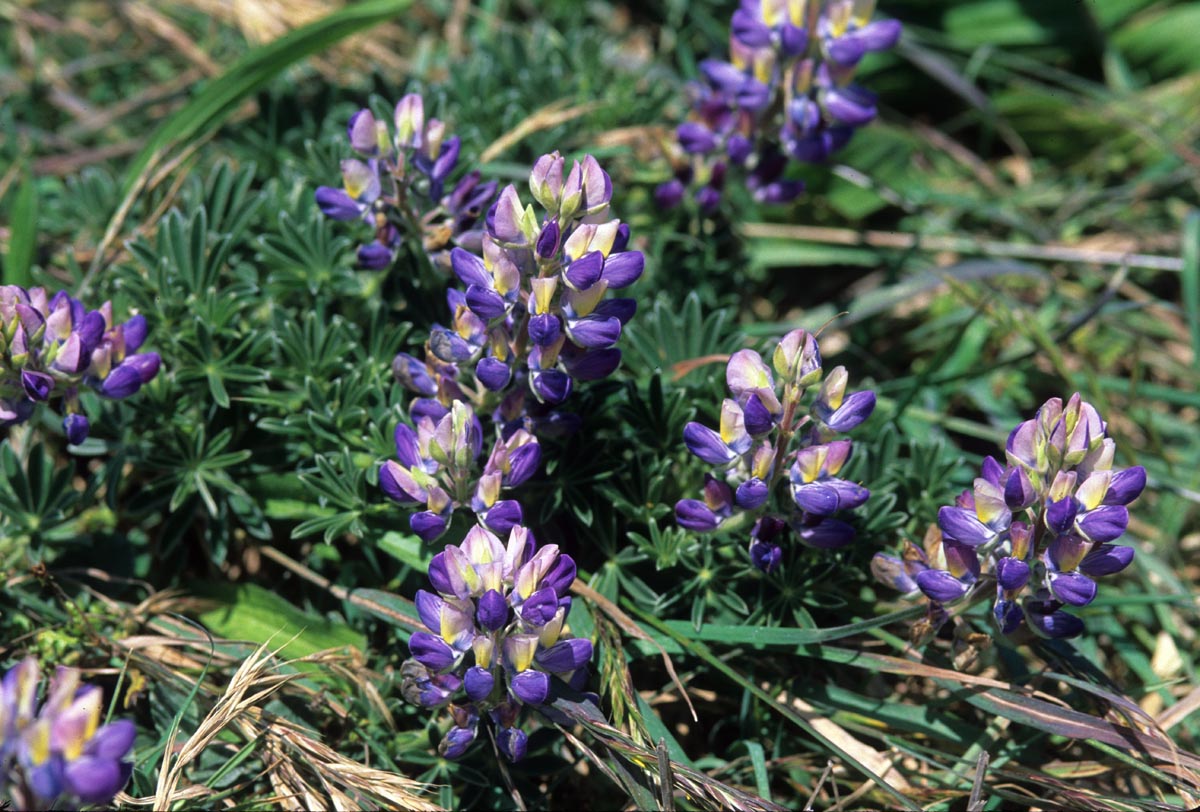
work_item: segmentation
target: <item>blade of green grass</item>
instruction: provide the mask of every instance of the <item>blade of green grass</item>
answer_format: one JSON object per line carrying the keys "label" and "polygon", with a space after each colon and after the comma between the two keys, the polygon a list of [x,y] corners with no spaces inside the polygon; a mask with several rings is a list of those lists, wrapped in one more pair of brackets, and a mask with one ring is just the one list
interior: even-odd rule
{"label": "blade of green grass", "polygon": [[17,190],[11,212],[10,223],[11,232],[7,252],[3,259],[3,271],[0,275],[0,283],[28,287],[32,284],[31,271],[35,256],[38,212],[38,195],[35,178],[27,166],[23,171],[24,176]]}
{"label": "blade of green grass", "polygon": [[766,765],[764,749],[760,743],[747,740],[745,744],[750,756],[754,771],[756,786],[758,794],[770,802],[772,799]]}
{"label": "blade of green grass", "polygon": [[1182,275],[1182,298],[1192,340],[1193,354],[1195,358],[1200,359],[1200,212],[1193,211],[1187,217],[1184,224],[1183,245],[1184,268]]}
{"label": "blade of green grass", "polygon": [[835,640],[861,633],[868,630],[893,623],[914,619],[926,611],[924,606],[915,606],[878,617],[845,625],[820,629],[812,629],[777,627],[753,627],[706,624],[697,629],[688,621],[665,621],[666,628],[673,632],[689,636],[696,640],[744,645],[769,645],[784,646],[807,645]]}

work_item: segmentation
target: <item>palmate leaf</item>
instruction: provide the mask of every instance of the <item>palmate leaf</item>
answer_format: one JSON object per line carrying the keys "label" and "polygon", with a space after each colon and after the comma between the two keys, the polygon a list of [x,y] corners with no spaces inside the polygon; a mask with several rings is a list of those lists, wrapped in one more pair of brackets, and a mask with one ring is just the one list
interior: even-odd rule
{"label": "palmate leaf", "polygon": [[681,306],[663,297],[658,298],[649,312],[643,312],[631,323],[623,336],[628,366],[633,373],[658,371],[678,377],[686,377],[690,369],[686,364],[714,356],[728,355],[740,347],[741,336],[731,317],[731,311],[721,308],[704,315],[700,296],[694,292],[686,297]]}
{"label": "palmate leaf", "polygon": [[76,491],[71,485],[74,472],[70,466],[56,467],[55,459],[42,443],[37,443],[30,450],[24,465],[9,443],[5,442],[0,447],[0,538],[26,534],[47,538],[56,538],[64,535],[65,526],[73,519],[78,506],[89,504],[102,479],[101,473],[90,477],[85,492]]}

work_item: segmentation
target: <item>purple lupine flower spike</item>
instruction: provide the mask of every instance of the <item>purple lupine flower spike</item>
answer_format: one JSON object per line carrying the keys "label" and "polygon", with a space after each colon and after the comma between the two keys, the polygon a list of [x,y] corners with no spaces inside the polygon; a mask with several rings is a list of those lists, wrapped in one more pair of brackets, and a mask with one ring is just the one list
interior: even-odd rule
{"label": "purple lupine flower spike", "polygon": [[[1075,637],[1084,631],[1083,622],[1065,609],[1089,605],[1099,592],[1096,579],[1122,571],[1133,561],[1134,548],[1113,543],[1125,533],[1129,523],[1128,505],[1140,494],[1146,483],[1145,470],[1139,466],[1121,470],[1113,469],[1115,442],[1106,436],[1106,425],[1095,408],[1075,394],[1065,402],[1055,397],[1042,405],[1035,417],[1016,426],[1007,438],[1005,466],[989,456],[984,461],[981,477],[950,506],[941,508],[937,519],[941,531],[925,550],[929,568],[916,576],[919,587],[935,603],[950,603],[967,595],[975,583],[986,577],[995,582],[996,592],[993,614],[1001,634],[1012,634],[1024,626],[1047,638]],[[886,572],[877,574],[888,583]]]}
{"label": "purple lupine flower spike", "polygon": [[[731,356],[726,368],[726,381],[732,397],[722,403],[719,431],[693,421],[684,428],[684,444],[698,459],[722,471],[725,482],[707,474],[703,500],[683,499],[676,503],[676,521],[684,528],[700,532],[719,530],[742,510],[756,517],[749,550],[752,565],[765,572],[775,571],[783,562],[782,532],[788,528],[801,544],[816,549],[836,549],[854,541],[854,527],[832,515],[861,506],[871,495],[867,488],[839,476],[850,457],[851,442],[836,435],[865,421],[873,409],[875,397],[870,391],[846,394],[847,372],[841,367],[833,370],[805,414],[800,408],[807,389],[820,382],[823,374],[817,340],[801,329],[785,335],[775,349],[770,367],[755,350],[740,350]],[[787,514],[772,513],[771,491],[780,480],[788,482]],[[792,462],[784,478],[776,456],[781,453]],[[796,432],[797,426],[809,424],[810,431]]]}
{"label": "purple lupine flower spike", "polygon": [[878,117],[875,95],[852,81],[858,65],[867,53],[889,49],[899,40],[901,26],[894,20],[870,21],[873,4],[852,0],[830,0],[813,4],[789,2],[743,2],[732,15],[729,61],[711,59],[700,62],[701,81],[691,84],[692,114],[678,129],[672,158],[675,177],[655,189],[656,202],[666,209],[683,202],[690,184],[697,207],[706,215],[717,210],[721,199],[725,158],[745,170],[745,184],[759,202],[783,204],[793,201],[804,189],[801,180],[787,177],[790,162],[823,163],[848,142],[856,130]]}
{"label": "purple lupine flower spike", "polygon": [[358,268],[380,270],[390,267],[404,238],[418,239],[435,268],[448,271],[450,250],[456,246],[470,247],[478,244],[480,218],[495,194],[496,183],[481,183],[478,171],[467,172],[446,196],[442,191],[458,166],[461,148],[460,138],[446,133],[446,124],[426,115],[423,99],[418,94],[408,94],[397,103],[390,121],[377,119],[369,109],[358,110],[349,120],[346,132],[350,148],[365,159],[351,158],[342,162],[342,186],[320,186],[315,192],[315,201],[324,215],[341,221],[361,221],[371,227],[375,234],[357,249]]}
{"label": "purple lupine flower spike", "polygon": [[429,575],[437,594],[419,591],[415,603],[428,632],[416,631],[408,642],[413,658],[404,664],[402,692],[410,701],[427,706],[448,705],[455,725],[443,741],[442,754],[451,759],[461,756],[475,739],[479,724],[495,724],[502,753],[511,760],[521,759],[526,749],[525,733],[516,726],[523,706],[539,706],[548,701],[556,679],[579,687],[592,655],[592,642],[564,634],[564,620],[571,600],[566,595],[575,576],[575,563],[552,544],[538,549],[531,533],[524,526],[513,526],[506,542],[478,525],[470,530],[461,545],[449,546],[430,563]]}
{"label": "purple lupine flower spike", "polygon": [[114,323],[111,302],[92,312],[62,290],[49,298],[43,289],[0,285],[0,427],[20,423],[31,417],[37,404],[60,401],[59,409],[66,413],[62,426],[71,444],[79,445],[87,436],[90,426],[81,409],[77,392],[85,385],[105,397],[119,399],[131,396],[158,374],[162,361],[156,352],[139,352],[149,330],[145,318],[137,314],[123,323]]}

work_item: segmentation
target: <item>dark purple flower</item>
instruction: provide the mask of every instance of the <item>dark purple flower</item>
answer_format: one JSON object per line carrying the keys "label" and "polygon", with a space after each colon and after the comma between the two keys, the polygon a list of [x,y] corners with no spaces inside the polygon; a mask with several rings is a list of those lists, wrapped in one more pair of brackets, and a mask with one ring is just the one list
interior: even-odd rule
{"label": "dark purple flower", "polygon": [[526,753],[528,740],[526,734],[521,729],[510,727],[503,727],[497,733],[497,745],[506,759],[513,763],[520,761]]}
{"label": "dark purple flower", "polygon": [[1127,505],[1138,497],[1144,489],[1146,484],[1146,472],[1143,466],[1135,466],[1116,472],[1113,476],[1107,492],[1103,500],[1104,505]]}
{"label": "dark purple flower", "polygon": [[564,673],[573,671],[585,665],[592,658],[593,648],[591,641],[581,638],[572,638],[557,643],[549,648],[541,650],[535,657],[535,661],[543,668],[552,673]]}
{"label": "dark purple flower", "polygon": [[33,401],[44,401],[48,399],[54,388],[55,384],[54,378],[45,373],[25,369],[21,373],[21,382],[26,395]]}
{"label": "dark purple flower", "polygon": [[1101,544],[1089,552],[1082,560],[1078,568],[1083,574],[1093,578],[1114,574],[1123,570],[1132,562],[1135,552],[1133,547],[1105,544]]}
{"label": "dark purple flower", "polygon": [[128,319],[122,326],[122,334],[124,339],[126,355],[134,353],[143,345],[148,332],[148,325],[144,315],[138,314]]}
{"label": "dark purple flower", "polygon": [[553,590],[559,596],[560,600],[565,596],[576,578],[577,570],[575,562],[569,555],[561,554],[552,568],[547,572],[542,581],[545,586]]}
{"label": "dark purple flower", "polygon": [[1019,627],[1024,619],[1024,613],[1019,605],[1014,601],[998,597],[993,606],[993,615],[1002,634],[1011,634]]}
{"label": "dark purple flower", "polygon": [[771,45],[771,28],[761,21],[756,14],[745,8],[739,8],[733,15],[731,22],[731,29],[733,37],[749,48],[758,48]]}
{"label": "dark purple flower", "polygon": [[614,348],[602,348],[569,355],[564,352],[562,359],[569,375],[574,379],[581,381],[588,381],[599,380],[609,376],[619,367],[622,357],[621,350]]}
{"label": "dark purple flower", "polygon": [[141,386],[143,382],[142,376],[139,370],[135,365],[124,363],[110,371],[109,375],[104,379],[99,388],[99,392],[104,396],[115,399],[122,399],[135,393]]}
{"label": "dark purple flower", "polygon": [[73,445],[78,445],[84,442],[89,434],[90,426],[89,422],[86,416],[76,413],[71,413],[66,416],[63,421],[63,427],[69,443]]}
{"label": "dark purple flower", "polygon": [[921,591],[932,600],[942,603],[954,602],[964,596],[971,585],[942,570],[930,569],[917,573],[915,580]]}
{"label": "dark purple flower", "polygon": [[636,282],[644,273],[645,257],[640,251],[611,252],[605,260],[601,278],[606,282],[609,290],[622,289]]}
{"label": "dark purple flower", "polygon": [[411,515],[410,520],[410,528],[425,542],[430,542],[441,536],[447,530],[447,520],[445,516],[431,511],[425,511]]}
{"label": "dark purple flower", "polygon": [[557,220],[552,219],[543,227],[536,242],[535,247],[538,256],[543,259],[548,259],[554,256],[558,251],[561,232]]}
{"label": "dark purple flower", "polygon": [[821,96],[821,102],[826,112],[833,121],[852,127],[858,127],[868,123],[877,116],[875,94],[854,84],[843,87],[826,89]]}
{"label": "dark purple flower", "polygon": [[459,758],[463,755],[475,740],[477,733],[477,726],[471,726],[466,728],[454,727],[448,732],[439,745],[438,750],[443,757],[452,760]]}
{"label": "dark purple flower", "polygon": [[324,215],[336,220],[347,221],[359,219],[363,216],[364,211],[361,205],[342,189],[322,186],[316,190],[315,197],[317,204]]}
{"label": "dark purple flower", "polygon": [[559,317],[553,314],[539,314],[531,317],[528,324],[530,338],[539,346],[550,346],[557,340],[561,332],[561,323]]}
{"label": "dark purple flower", "polygon": [[708,532],[714,530],[719,525],[720,520],[714,512],[704,502],[693,499],[685,499],[677,502],[675,506],[676,521],[681,527],[699,532]]}
{"label": "dark purple flower", "polygon": [[382,270],[388,268],[392,262],[395,251],[378,241],[373,241],[359,247],[356,254],[358,267],[367,270]]}
{"label": "dark purple flower", "polygon": [[161,366],[161,358],[157,352],[148,352],[127,356],[121,364],[121,367],[129,367],[136,371],[140,379],[141,384],[146,384],[156,376]]}
{"label": "dark purple flower", "polygon": [[737,459],[740,455],[733,451],[722,439],[718,433],[696,422],[690,422],[685,426],[684,435],[684,441],[690,452],[708,464],[724,467]]}
{"label": "dark purple flower", "polygon": [[556,369],[545,369],[543,370],[531,370],[529,378],[530,388],[538,400],[551,406],[555,406],[564,402],[570,394],[572,389],[572,379],[565,373]]}
{"label": "dark purple flower", "polygon": [[973,509],[957,507],[943,507],[939,510],[937,523],[946,538],[973,547],[982,545],[996,538],[996,532],[979,520]]}
{"label": "dark purple flower", "polygon": [[764,573],[774,572],[780,565],[782,558],[782,550],[779,545],[752,538],[749,550],[749,554],[752,565]]}
{"label": "dark purple flower", "polygon": [[1084,624],[1079,618],[1057,609],[1057,603],[1050,601],[1032,601],[1025,604],[1025,615],[1031,627],[1042,636],[1055,639],[1075,637],[1081,634],[1084,630]]}
{"label": "dark purple flower", "polygon": [[735,501],[738,507],[745,510],[753,510],[765,503],[769,495],[768,485],[759,478],[752,478],[738,485],[735,494]]}
{"label": "dark purple flower", "polygon": [[480,702],[486,699],[492,693],[495,683],[495,678],[491,672],[478,666],[474,666],[466,670],[463,682],[467,696],[473,701]]}
{"label": "dark purple flower", "polygon": [[508,624],[509,608],[507,601],[501,593],[493,589],[489,589],[479,598],[478,603],[476,618],[481,626],[489,631],[495,631]]}
{"label": "dark purple flower", "polygon": [[848,432],[862,423],[872,414],[876,404],[876,397],[874,391],[865,390],[847,395],[837,409],[821,411],[821,404],[818,404],[818,413],[822,421],[830,428],[840,433]]}
{"label": "dark purple flower", "polygon": [[1079,531],[1093,542],[1104,543],[1112,541],[1118,538],[1124,533],[1129,521],[1129,514],[1127,508],[1122,505],[1103,505],[1079,516],[1076,521],[1076,526]]}
{"label": "dark purple flower", "polygon": [[810,483],[794,484],[792,488],[793,499],[798,507],[807,512],[819,516],[829,516],[836,512],[855,508],[866,502],[871,492],[866,488],[849,481],[833,478],[823,480]]}
{"label": "dark purple flower", "polygon": [[504,481],[510,487],[516,487],[528,480],[536,471],[540,461],[541,452],[539,443],[531,442],[517,448],[509,454],[509,472]]}
{"label": "dark purple flower", "polygon": [[412,656],[432,671],[440,671],[448,668],[456,662],[458,656],[454,651],[441,637],[425,632],[418,631],[413,633],[409,641],[409,646]]}
{"label": "dark purple flower", "polygon": [[777,422],[776,416],[769,410],[757,393],[753,393],[746,397],[746,402],[742,405],[746,431],[751,435],[757,437],[772,431],[775,427]]}
{"label": "dark purple flower", "polygon": [[493,532],[502,534],[506,533],[514,527],[522,523],[523,519],[521,505],[516,500],[500,500],[481,514],[484,524]]}
{"label": "dark purple flower", "polygon": [[1006,591],[1015,591],[1023,588],[1029,580],[1030,574],[1030,569],[1027,563],[1019,559],[1008,557],[1003,557],[996,562],[996,573],[999,586]]}
{"label": "dark purple flower", "polygon": [[510,681],[510,688],[514,696],[522,702],[531,705],[539,705],[544,703],[549,694],[549,675],[543,672],[531,670],[525,670],[512,677]]}
{"label": "dark purple flower", "polygon": [[690,153],[708,153],[717,147],[717,138],[709,128],[697,122],[686,122],[677,128],[677,138],[684,151]]}
{"label": "dark purple flower", "polygon": [[660,209],[667,210],[671,209],[679,205],[682,200],[686,190],[683,183],[677,179],[672,179],[656,187],[654,194],[654,199],[656,204]]}
{"label": "dark purple flower", "polygon": [[1017,467],[1008,477],[1004,487],[1004,498],[1009,509],[1015,511],[1030,507],[1038,499],[1038,494],[1025,470]]}
{"label": "dark purple flower", "polygon": [[793,523],[792,528],[801,542],[807,546],[819,549],[835,549],[845,546],[853,541],[856,534],[854,528],[850,525],[836,519],[824,518],[814,524],[803,523],[799,525]]}
{"label": "dark purple flower", "polygon": [[548,586],[534,592],[521,604],[520,613],[522,620],[534,627],[542,627],[553,618],[558,608],[558,594],[554,588]]}
{"label": "dark purple flower", "polygon": [[1097,585],[1093,580],[1078,572],[1058,572],[1050,571],[1048,575],[1050,590],[1056,598],[1066,604],[1074,606],[1084,606],[1094,600],[1097,592]]}

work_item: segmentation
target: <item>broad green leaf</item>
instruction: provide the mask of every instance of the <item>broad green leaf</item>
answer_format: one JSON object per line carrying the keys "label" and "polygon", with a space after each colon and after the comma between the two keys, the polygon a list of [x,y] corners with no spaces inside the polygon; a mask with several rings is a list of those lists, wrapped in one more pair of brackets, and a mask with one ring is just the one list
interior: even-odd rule
{"label": "broad green leaf", "polygon": [[379,590],[371,589],[355,589],[348,596],[348,601],[360,608],[391,624],[414,630],[421,630],[425,627],[420,621],[414,604],[408,599]]}
{"label": "broad green leaf", "polygon": [[419,537],[394,531],[388,531],[380,539],[378,543],[379,548],[399,561],[415,569],[424,571],[435,552],[436,548],[421,541]]}
{"label": "broad green leaf", "polygon": [[282,646],[282,654],[287,657],[302,657],[325,649],[351,646],[366,651],[366,639],[346,625],[300,609],[278,594],[253,584],[212,584],[203,586],[196,593],[208,603],[197,618],[217,635],[230,639],[270,644],[273,648]]}

